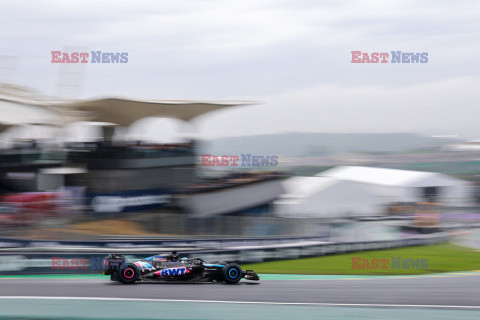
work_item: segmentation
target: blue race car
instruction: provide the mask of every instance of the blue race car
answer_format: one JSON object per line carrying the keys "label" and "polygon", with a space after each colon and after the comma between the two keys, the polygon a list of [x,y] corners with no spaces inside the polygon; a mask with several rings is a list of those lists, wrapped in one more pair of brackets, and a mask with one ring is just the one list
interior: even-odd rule
{"label": "blue race car", "polygon": [[103,260],[103,274],[110,275],[112,281],[118,281],[125,284],[132,284],[137,281],[142,282],[182,282],[186,281],[219,282],[224,282],[230,284],[236,284],[242,279],[259,281],[259,277],[253,270],[242,270],[236,263],[226,263],[208,264],[199,258],[179,258],[177,251],[170,254],[161,254],[149,257],[132,263],[128,262],[124,256],[112,254]]}

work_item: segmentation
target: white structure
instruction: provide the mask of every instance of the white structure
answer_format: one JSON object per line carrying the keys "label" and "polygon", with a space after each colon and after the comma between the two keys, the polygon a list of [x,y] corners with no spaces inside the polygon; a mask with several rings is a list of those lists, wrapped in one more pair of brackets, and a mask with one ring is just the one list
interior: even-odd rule
{"label": "white structure", "polygon": [[366,188],[357,183],[332,178],[318,177],[293,177],[282,182],[285,193],[273,202],[273,211],[275,215],[284,217],[307,218],[344,218],[377,214],[381,208],[377,206],[375,196]]}
{"label": "white structure", "polygon": [[349,166],[341,166],[320,173],[315,176],[332,178],[359,183],[368,188],[370,192],[376,195],[381,204],[386,204],[394,202],[420,202],[433,201],[443,203],[449,205],[465,205],[471,202],[473,193],[473,183],[448,176],[440,173],[390,169],[369,167]]}

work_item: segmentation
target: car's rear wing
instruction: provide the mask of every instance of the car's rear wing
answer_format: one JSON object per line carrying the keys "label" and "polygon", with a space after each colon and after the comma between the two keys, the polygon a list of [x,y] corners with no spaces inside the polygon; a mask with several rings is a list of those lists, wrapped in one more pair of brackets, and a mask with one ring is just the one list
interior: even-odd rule
{"label": "car's rear wing", "polygon": [[108,275],[109,275],[115,272],[119,271],[121,266],[126,263],[126,258],[122,255],[118,255],[112,254],[105,258],[103,260],[103,274]]}

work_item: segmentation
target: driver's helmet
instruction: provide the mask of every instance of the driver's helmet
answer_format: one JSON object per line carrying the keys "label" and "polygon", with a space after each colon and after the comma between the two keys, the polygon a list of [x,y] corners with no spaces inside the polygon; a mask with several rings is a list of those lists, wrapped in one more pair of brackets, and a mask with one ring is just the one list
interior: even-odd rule
{"label": "driver's helmet", "polygon": [[173,251],[171,257],[172,261],[178,261],[179,259],[179,255],[177,251]]}
{"label": "driver's helmet", "polygon": [[179,260],[183,263],[187,263],[189,259],[185,257],[184,257]]}

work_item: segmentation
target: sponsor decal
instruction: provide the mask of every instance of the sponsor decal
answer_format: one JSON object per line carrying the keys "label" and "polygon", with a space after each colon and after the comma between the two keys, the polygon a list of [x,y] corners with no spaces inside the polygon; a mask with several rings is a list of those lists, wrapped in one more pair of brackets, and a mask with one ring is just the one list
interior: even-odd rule
{"label": "sponsor decal", "polygon": [[102,196],[98,195],[100,196],[95,196],[92,200],[91,205],[94,212],[119,212],[126,211],[134,207],[139,207],[165,204],[170,202],[172,196],[168,195],[156,195],[126,196]]}
{"label": "sponsor decal", "polygon": [[391,257],[391,259],[379,259],[377,258],[369,259],[358,257],[351,257],[352,264],[351,269],[422,269],[424,270],[428,268],[428,259],[424,258],[425,259],[407,259],[399,257]]}
{"label": "sponsor decal", "polygon": [[373,52],[371,53],[359,51],[351,51],[351,63],[403,63],[401,64],[410,63],[428,63],[428,52],[404,52],[400,51],[380,52]]}
{"label": "sponsor decal", "polygon": [[153,257],[153,261],[166,261],[166,258],[162,257]]}
{"label": "sponsor decal", "polygon": [[155,272],[156,275],[163,277],[173,276],[184,275],[187,273],[190,273],[190,269],[189,271],[186,267],[177,267],[175,268],[171,268],[165,269]]}
{"label": "sponsor decal", "polygon": [[149,269],[154,269],[154,267],[150,264],[146,262],[139,261],[134,263],[138,268],[142,270]]}
{"label": "sponsor decal", "polygon": [[80,52],[71,52],[71,53],[59,51],[51,51],[51,63],[65,63],[69,64],[84,63],[93,63],[91,64],[100,63],[107,63],[111,64],[120,63],[128,63],[128,52],[104,52],[100,51]]}
{"label": "sponsor decal", "polygon": [[222,268],[226,265],[214,264],[204,264],[205,267],[218,267]]}
{"label": "sponsor decal", "polygon": [[278,166],[278,155],[263,155],[241,154],[240,156],[236,155],[230,155],[216,156],[209,154],[201,154],[201,166],[230,166],[234,167],[238,166],[247,167],[267,167]]}

